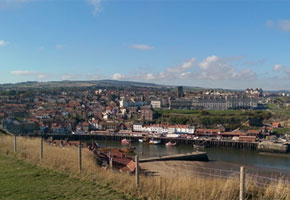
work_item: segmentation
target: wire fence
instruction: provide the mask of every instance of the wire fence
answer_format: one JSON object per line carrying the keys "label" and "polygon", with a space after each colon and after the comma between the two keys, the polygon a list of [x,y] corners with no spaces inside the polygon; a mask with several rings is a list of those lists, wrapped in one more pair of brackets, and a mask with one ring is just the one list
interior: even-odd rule
{"label": "wire fence", "polygon": [[[266,176],[264,175],[247,172],[246,168],[244,173],[245,179],[245,185],[251,187],[249,186],[253,186],[262,189],[266,189],[270,187],[274,189],[282,189],[290,192],[290,177],[285,175],[273,177]],[[190,169],[185,168],[180,170],[191,176],[195,176],[207,178],[215,178],[227,180],[233,180],[240,181],[241,173],[241,171],[233,170],[219,169],[206,167],[192,166],[191,164]],[[170,168],[174,169],[174,165]]]}
{"label": "wire fence", "polygon": [[[253,186],[262,190],[265,190],[270,188],[274,190],[282,190],[290,193],[290,175],[286,176],[284,175],[278,176],[278,174],[274,177],[265,175],[261,173],[253,173],[247,170],[247,168],[241,167],[240,171],[236,170],[221,169],[201,166],[185,165],[183,169],[178,168],[176,171],[176,165],[167,165],[167,167],[178,172],[182,171],[190,177],[194,177],[213,178],[222,179],[226,181],[233,180],[231,181],[236,181],[240,183],[240,191],[243,191],[240,195],[240,199],[242,200],[244,199],[243,194],[246,194],[252,190],[248,189]],[[139,182],[139,173],[140,175],[138,155],[135,158],[136,168],[135,172],[136,178],[136,185],[138,188]],[[79,149],[78,154],[78,166],[80,173],[82,170],[82,146],[80,143],[78,146]],[[14,136],[13,141],[13,148],[15,153],[21,151],[17,146],[18,141],[16,136]],[[43,156],[43,139],[41,139],[39,144],[40,156],[40,160],[44,159]]]}

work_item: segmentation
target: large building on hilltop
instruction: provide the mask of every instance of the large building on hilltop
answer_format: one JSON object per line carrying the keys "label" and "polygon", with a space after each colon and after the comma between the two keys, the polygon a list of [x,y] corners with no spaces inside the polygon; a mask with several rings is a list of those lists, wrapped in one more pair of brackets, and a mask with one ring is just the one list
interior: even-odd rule
{"label": "large building on hilltop", "polygon": [[204,97],[200,97],[192,99],[181,99],[169,100],[169,108],[172,109],[197,109],[214,110],[218,110],[237,109],[254,109],[258,107],[258,102],[260,101],[256,98],[249,97],[245,96],[237,96],[239,97],[233,96],[202,96]]}

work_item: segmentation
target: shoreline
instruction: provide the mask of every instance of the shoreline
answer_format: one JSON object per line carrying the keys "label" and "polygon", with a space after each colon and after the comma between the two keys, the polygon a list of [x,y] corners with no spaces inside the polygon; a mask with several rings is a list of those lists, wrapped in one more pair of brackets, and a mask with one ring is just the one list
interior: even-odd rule
{"label": "shoreline", "polygon": [[279,178],[284,177],[282,178],[290,182],[290,170],[283,170],[272,168],[266,168],[247,165],[242,165],[234,163],[223,161],[209,161],[205,162],[201,161],[155,161],[151,162],[145,163],[140,163],[140,167],[150,174],[156,175],[162,177],[172,178],[184,176],[182,177],[195,177],[198,175],[208,177],[228,177],[233,176],[237,178],[239,177],[239,171],[241,166],[244,166],[246,168],[246,172],[254,175],[255,176],[261,176],[271,178],[275,178],[273,177]]}

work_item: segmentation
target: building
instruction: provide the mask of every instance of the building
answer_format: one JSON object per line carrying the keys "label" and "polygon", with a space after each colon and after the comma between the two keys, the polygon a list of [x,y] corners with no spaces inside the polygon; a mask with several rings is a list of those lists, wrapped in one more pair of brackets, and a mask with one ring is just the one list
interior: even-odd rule
{"label": "building", "polygon": [[152,121],[154,116],[153,116],[154,114],[152,108],[148,106],[144,106],[143,108],[142,106],[141,113],[142,119],[146,121]]}
{"label": "building", "polygon": [[256,98],[261,97],[264,95],[262,88],[258,89],[259,88],[254,89],[250,88],[251,89],[247,88],[245,91],[245,94],[249,96],[256,97]]}
{"label": "building", "polygon": [[145,104],[144,103],[143,101],[137,101],[133,99],[127,99],[123,97],[121,97],[121,99],[119,103],[120,104],[120,108],[136,107],[141,107]]}
{"label": "building", "polygon": [[161,100],[152,100],[151,103],[152,108],[161,108],[162,106]]}
{"label": "building", "polygon": [[169,99],[169,108],[172,109],[197,109],[214,110],[218,110],[239,109],[257,109],[259,106],[259,100],[256,98],[244,96],[203,96],[197,98],[191,99],[187,99],[181,98],[173,100]]}
{"label": "building", "polygon": [[25,135],[29,134],[33,134],[35,132],[36,128],[36,124],[33,122],[29,121],[25,121],[9,120],[5,120],[3,124],[3,128],[8,130],[10,132],[16,134]]}
{"label": "building", "polygon": [[179,98],[184,97],[183,87],[182,86],[178,86],[177,89],[177,97]]}
{"label": "building", "polygon": [[187,109],[192,109],[193,107],[193,105],[192,100],[186,99],[174,99],[176,100],[169,99],[169,109],[182,109],[186,108]]}

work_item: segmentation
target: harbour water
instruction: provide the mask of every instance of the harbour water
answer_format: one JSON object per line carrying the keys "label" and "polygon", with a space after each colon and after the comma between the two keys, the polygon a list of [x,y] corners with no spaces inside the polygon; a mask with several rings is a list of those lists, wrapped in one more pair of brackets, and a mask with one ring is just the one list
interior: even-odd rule
{"label": "harbour water", "polygon": [[[277,171],[290,172],[290,155],[284,154],[265,154],[254,151],[237,149],[227,148],[205,148],[200,151],[206,151],[210,161],[221,161],[230,164],[235,164],[249,166],[266,169],[271,169]],[[169,155],[184,153],[188,153],[194,151],[194,148],[190,145],[180,145],[172,147],[168,147],[163,144],[159,145],[151,145],[147,143],[140,143],[136,142],[131,144],[131,146],[136,148],[135,152],[142,158]],[[97,141],[101,147],[128,147],[128,145],[122,145],[121,142],[111,141]]]}

